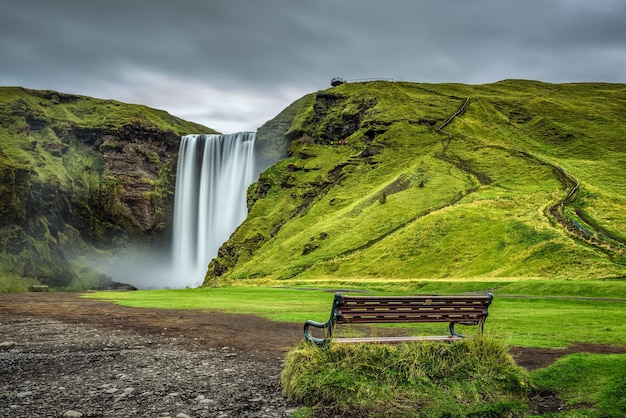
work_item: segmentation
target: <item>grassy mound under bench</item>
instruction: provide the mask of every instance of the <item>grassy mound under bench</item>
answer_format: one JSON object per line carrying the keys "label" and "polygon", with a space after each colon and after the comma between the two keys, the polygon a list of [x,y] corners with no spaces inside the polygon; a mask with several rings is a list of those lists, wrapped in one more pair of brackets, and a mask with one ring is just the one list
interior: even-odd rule
{"label": "grassy mound under bench", "polygon": [[381,344],[330,344],[324,349],[303,341],[288,353],[281,378],[285,392],[290,399],[307,407],[300,411],[303,417],[309,415],[388,417],[449,417],[522,416],[529,408],[529,386],[527,372],[518,366],[507,352],[507,346],[488,338],[475,338],[452,343],[430,342],[416,342],[393,345]]}

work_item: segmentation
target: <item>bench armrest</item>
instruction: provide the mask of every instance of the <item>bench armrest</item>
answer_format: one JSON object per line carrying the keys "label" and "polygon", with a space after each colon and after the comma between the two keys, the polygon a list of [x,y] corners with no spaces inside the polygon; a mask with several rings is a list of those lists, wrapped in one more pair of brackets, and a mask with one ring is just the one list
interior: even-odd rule
{"label": "bench armrest", "polygon": [[[334,297],[333,303],[329,320],[324,323],[311,320],[307,320],[304,325],[304,335],[306,340],[314,343],[319,346],[323,346],[329,342],[332,336],[333,328],[338,317],[342,316],[339,309],[342,303],[342,297],[341,293],[337,292]],[[318,338],[311,335],[309,329],[310,325],[316,328],[324,329],[325,338]]]}
{"label": "bench armrest", "polygon": [[328,326],[328,323],[323,323],[311,320],[307,320],[304,325],[304,335],[306,340],[314,343],[319,346],[322,346],[326,344],[329,338],[318,338],[311,335],[309,329],[310,326],[321,329],[324,329],[326,334],[328,334],[327,330]]}

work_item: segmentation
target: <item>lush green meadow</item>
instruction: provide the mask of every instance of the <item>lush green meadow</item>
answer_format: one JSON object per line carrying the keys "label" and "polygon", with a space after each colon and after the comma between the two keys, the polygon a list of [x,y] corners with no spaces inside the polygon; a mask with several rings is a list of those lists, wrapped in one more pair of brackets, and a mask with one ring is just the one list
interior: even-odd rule
{"label": "lush green meadow", "polygon": [[608,355],[573,354],[559,359],[552,365],[545,369],[538,370],[532,373],[532,380],[537,389],[557,393],[572,410],[550,416],[571,417],[621,417],[626,416],[626,354]]}
{"label": "lush green meadow", "polygon": [[[345,349],[328,353],[300,344],[291,351],[283,379],[295,401],[308,405],[299,412],[301,417],[312,416],[321,407],[343,410],[368,409],[379,412],[379,416],[440,416],[441,411],[449,411],[454,416],[465,416],[462,411],[473,411],[474,416],[531,416],[531,398],[548,393],[558,397],[567,408],[564,412],[541,415],[545,417],[619,417],[626,412],[623,400],[626,354],[604,355],[581,354],[566,356],[550,367],[528,373],[501,359],[501,347],[516,346],[549,348],[557,350],[578,343],[587,343],[626,346],[626,325],[620,319],[626,318],[626,281],[468,280],[388,280],[372,279],[350,280],[328,278],[305,281],[246,281],[246,285],[208,288],[87,293],[85,297],[108,300],[127,306],[172,309],[188,309],[259,315],[275,321],[303,323],[307,318],[325,322],[329,314],[334,292],[338,290],[366,294],[448,294],[492,291],[495,297],[485,326],[486,346],[477,345],[468,350],[486,361],[485,370],[505,365],[507,380],[466,379],[468,375],[450,375],[445,369],[461,367],[470,375],[472,366],[447,354],[438,359],[432,348],[398,349]],[[444,325],[397,326],[396,333],[439,335],[448,331]],[[418,364],[424,355],[443,369],[426,373],[423,368],[396,368],[403,364]],[[426,399],[437,399],[431,404],[418,415],[415,406]],[[338,335],[359,333],[363,330],[338,327]],[[381,361],[390,362],[391,367],[381,367]],[[316,375],[337,377],[317,380]],[[301,364],[310,361],[311,371]],[[479,396],[487,392],[490,402]],[[389,407],[380,415],[381,405]],[[461,398],[457,407],[450,404]]]}
{"label": "lush green meadow", "polygon": [[[557,348],[578,342],[626,345],[626,323],[617,319],[626,316],[626,282],[620,281],[576,282],[551,281],[448,281],[408,282],[362,281],[359,286],[354,286],[355,282],[331,280],[327,281],[318,280],[309,282],[299,281],[295,287],[283,287],[284,283],[267,281],[265,286],[246,286],[168,290],[149,290],[130,292],[106,292],[88,293],[87,297],[112,300],[123,305],[138,307],[153,307],[169,309],[185,309],[214,310],[235,313],[259,315],[275,321],[304,323],[307,319],[326,320],[329,315],[334,291],[339,289],[370,294],[450,294],[470,292],[492,291],[495,296],[486,325],[486,333],[510,345],[553,348]],[[446,332],[446,326],[421,324],[417,327],[405,327],[402,331],[417,333]]]}

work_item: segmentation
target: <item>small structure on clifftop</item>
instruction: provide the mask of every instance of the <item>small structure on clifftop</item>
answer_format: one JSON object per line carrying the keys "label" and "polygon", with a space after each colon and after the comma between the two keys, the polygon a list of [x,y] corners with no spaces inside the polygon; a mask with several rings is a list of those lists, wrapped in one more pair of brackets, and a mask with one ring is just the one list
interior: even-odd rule
{"label": "small structure on clifftop", "polygon": [[336,77],[331,80],[331,86],[335,87],[336,86],[340,85],[346,82],[343,78],[339,77]]}

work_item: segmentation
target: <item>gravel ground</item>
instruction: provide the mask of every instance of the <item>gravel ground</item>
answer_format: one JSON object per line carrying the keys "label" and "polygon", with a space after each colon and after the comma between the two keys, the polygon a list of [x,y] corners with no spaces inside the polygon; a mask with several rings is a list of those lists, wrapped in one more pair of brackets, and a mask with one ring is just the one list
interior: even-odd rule
{"label": "gravel ground", "polygon": [[279,375],[282,368],[282,356],[272,358],[265,353],[259,357],[227,346],[202,348],[189,347],[174,337],[138,334],[134,331],[99,328],[84,324],[71,324],[35,317],[1,318],[0,326],[0,417],[240,417],[288,417],[295,409],[282,395],[279,382]]}

